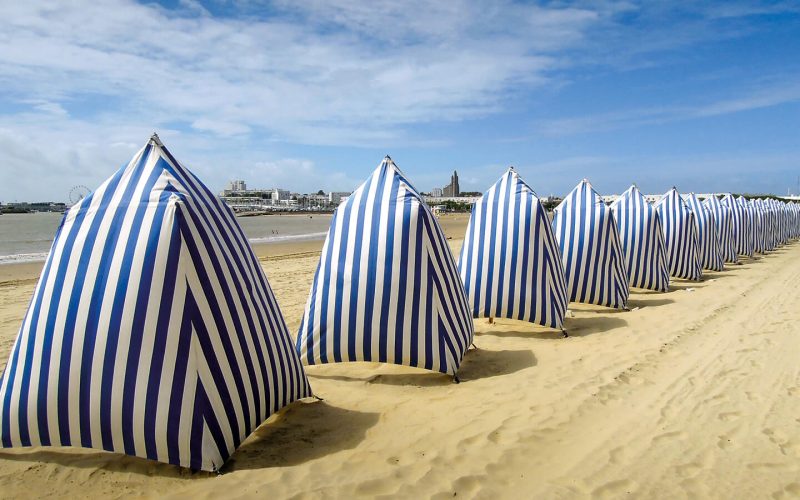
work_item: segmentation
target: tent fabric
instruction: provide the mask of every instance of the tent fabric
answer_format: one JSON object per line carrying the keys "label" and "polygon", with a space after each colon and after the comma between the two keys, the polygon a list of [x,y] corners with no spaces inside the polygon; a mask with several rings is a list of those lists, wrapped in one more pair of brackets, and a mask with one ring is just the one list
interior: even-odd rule
{"label": "tent fabric", "polygon": [[752,213],[753,227],[753,238],[754,252],[762,254],[765,254],[767,245],[765,239],[766,233],[764,213],[763,212],[755,201],[756,200],[745,200],[747,209]]}
{"label": "tent fabric", "polygon": [[533,191],[511,167],[473,206],[458,264],[473,317],[500,317],[527,321],[557,329],[561,329],[568,304],[565,279],[558,246],[546,211]]}
{"label": "tent fabric", "polygon": [[663,232],[660,217],[654,207],[650,205],[637,187],[633,185],[626,191],[611,205],[619,230],[622,248],[626,259],[626,267],[630,285],[634,287],[658,291],[669,291],[669,272]]}
{"label": "tent fabric", "polygon": [[304,363],[309,365],[351,361],[373,361],[412,366],[455,375],[473,338],[473,323],[463,285],[445,237],[437,221],[421,197],[388,155],[367,180],[335,210],[314,278],[297,338],[296,347]]}
{"label": "tent fabric", "polygon": [[702,204],[694,193],[690,193],[686,198],[685,202],[694,215],[697,226],[699,254],[702,267],[707,270],[720,271],[724,269],[724,260],[719,242],[716,223],[713,212]]}
{"label": "tent fabric", "polygon": [[757,223],[755,213],[752,207],[743,196],[739,196],[734,199],[742,209],[747,227],[747,234],[749,238],[749,246],[751,253],[750,257],[759,252],[757,245]]}
{"label": "tent fabric", "polygon": [[734,233],[733,233],[736,250],[738,255],[743,255],[749,257],[753,257],[752,224],[749,215],[743,206],[730,194],[724,194],[721,203],[732,211],[732,216]]}
{"label": "tent fabric", "polygon": [[776,233],[776,215],[777,211],[770,205],[769,200],[761,199],[756,201],[764,216],[764,233],[765,251],[771,251],[775,250],[777,242]]}
{"label": "tent fabric", "polygon": [[571,301],[601,305],[614,308],[626,308],[629,295],[628,277],[617,225],[612,212],[585,178],[573,190],[554,210],[553,227],[558,242],[566,278],[568,295]]}
{"label": "tent fabric", "polygon": [[670,272],[671,276],[691,280],[700,280],[702,276],[702,267],[699,252],[697,224],[693,213],[684,202],[676,189],[672,188],[661,198],[656,206],[663,224]]}
{"label": "tent fabric", "polygon": [[270,415],[294,400],[311,395],[310,387],[266,278],[231,210],[173,157],[154,135],[129,163],[64,215],[0,383],[0,440],[3,447],[35,446],[76,446],[117,452],[201,470],[217,470],[241,442]]}
{"label": "tent fabric", "polygon": [[722,204],[719,198],[715,196],[711,196],[703,202],[704,206],[710,210],[713,216],[717,231],[718,241],[722,256],[725,263],[738,263],[738,254],[736,248],[734,236],[733,217],[731,209],[727,206]]}

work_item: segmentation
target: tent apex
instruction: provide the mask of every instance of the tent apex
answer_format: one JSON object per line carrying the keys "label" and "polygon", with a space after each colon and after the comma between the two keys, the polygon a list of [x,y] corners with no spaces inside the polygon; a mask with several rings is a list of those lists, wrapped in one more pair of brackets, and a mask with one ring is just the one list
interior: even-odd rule
{"label": "tent apex", "polygon": [[163,143],[161,142],[159,137],[157,133],[153,132],[149,140],[151,142],[155,145],[161,147],[163,147]]}

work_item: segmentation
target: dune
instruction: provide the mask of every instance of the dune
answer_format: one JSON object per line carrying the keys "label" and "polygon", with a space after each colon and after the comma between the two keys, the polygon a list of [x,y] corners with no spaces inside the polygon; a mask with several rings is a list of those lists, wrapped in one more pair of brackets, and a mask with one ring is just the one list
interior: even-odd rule
{"label": "dune", "polygon": [[[787,498],[800,496],[800,327],[800,244],[795,243],[721,272],[706,272],[702,282],[675,281],[668,294],[632,289],[628,312],[572,303],[564,324],[571,337],[564,339],[555,331],[512,320],[476,320],[475,348],[467,353],[456,385],[448,376],[405,367],[366,363],[315,366],[308,369],[311,385],[323,401],[305,400],[285,408],[257,430],[238,450],[220,474],[196,473],[177,467],[101,451],[59,448],[0,449],[0,497],[65,496],[289,497],[401,496],[406,497],[616,497],[629,494],[636,497]],[[256,248],[292,333],[298,328],[322,241],[261,246]],[[0,266],[0,370],[4,366],[37,279],[41,264]],[[445,216],[441,219],[454,253],[459,251],[468,216]]]}

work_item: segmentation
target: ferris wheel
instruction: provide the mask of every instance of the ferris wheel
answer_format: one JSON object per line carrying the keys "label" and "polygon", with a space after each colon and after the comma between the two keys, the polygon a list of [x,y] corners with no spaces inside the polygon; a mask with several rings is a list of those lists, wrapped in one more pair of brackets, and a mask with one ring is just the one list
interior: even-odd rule
{"label": "ferris wheel", "polygon": [[72,206],[78,203],[91,193],[88,187],[81,185],[76,185],[70,190],[69,195],[69,200]]}

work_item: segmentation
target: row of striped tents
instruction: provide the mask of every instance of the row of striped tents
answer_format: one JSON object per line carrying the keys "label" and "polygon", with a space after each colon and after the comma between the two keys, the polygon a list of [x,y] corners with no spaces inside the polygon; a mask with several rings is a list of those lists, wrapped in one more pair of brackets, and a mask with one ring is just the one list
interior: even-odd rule
{"label": "row of striped tents", "polygon": [[656,206],[662,221],[663,226],[669,266],[671,276],[691,280],[700,280],[702,276],[702,267],[699,254],[698,233],[694,215],[682,199],[677,190],[673,186],[659,201]]}
{"label": "row of striped tents", "polygon": [[533,191],[511,167],[473,206],[458,264],[460,273],[474,318],[500,317],[527,321],[561,330],[568,303],[564,273],[561,264],[559,249],[546,211]]}
{"label": "row of striped tents", "polygon": [[715,271],[721,271],[724,267],[724,260],[719,242],[717,227],[713,212],[702,204],[693,192],[686,197],[686,203],[694,215],[697,227],[699,256],[703,269]]}
{"label": "row of striped tents", "polygon": [[321,254],[296,340],[296,348],[303,362],[309,365],[349,361],[377,361],[413,366],[455,375],[473,338],[472,315],[456,265],[439,224],[422,198],[388,155],[366,181],[336,209]]}
{"label": "row of striped tents", "polygon": [[734,228],[733,213],[731,209],[727,206],[722,204],[720,200],[717,196],[712,195],[703,202],[704,206],[709,209],[713,217],[717,232],[719,247],[724,263],[738,263],[738,253],[736,247]]}
{"label": "row of striped tents", "polygon": [[628,277],[617,225],[612,211],[585,178],[573,190],[554,210],[553,225],[560,249],[567,285],[569,300],[573,302],[581,302],[606,306],[614,308],[626,308],[629,295]]}
{"label": "row of striped tents", "polygon": [[610,206],[618,226],[621,243],[624,254],[630,286],[663,292],[669,290],[669,271],[662,227],[660,217],[655,208],[649,204],[644,196],[634,184]]}
{"label": "row of striped tents", "polygon": [[309,384],[265,275],[231,210],[174,158],[154,135],[130,162],[64,215],[0,382],[0,442],[3,447],[68,446],[103,449],[201,470],[216,470],[255,428],[284,405],[311,395]]}

